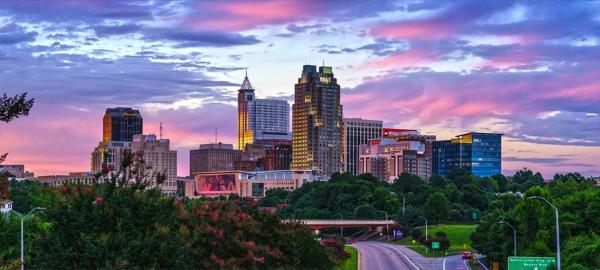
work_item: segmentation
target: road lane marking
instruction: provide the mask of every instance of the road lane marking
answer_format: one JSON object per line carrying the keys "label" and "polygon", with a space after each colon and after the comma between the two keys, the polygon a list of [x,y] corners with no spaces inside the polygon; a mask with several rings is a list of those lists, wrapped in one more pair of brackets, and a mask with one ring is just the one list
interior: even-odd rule
{"label": "road lane marking", "polygon": [[399,251],[402,256],[416,269],[419,270],[421,270],[406,254],[400,249],[395,248],[395,246],[384,244],[381,245],[386,246],[393,248],[395,250]]}
{"label": "road lane marking", "polygon": [[444,258],[443,263],[443,270],[446,270],[446,262],[447,258]]}

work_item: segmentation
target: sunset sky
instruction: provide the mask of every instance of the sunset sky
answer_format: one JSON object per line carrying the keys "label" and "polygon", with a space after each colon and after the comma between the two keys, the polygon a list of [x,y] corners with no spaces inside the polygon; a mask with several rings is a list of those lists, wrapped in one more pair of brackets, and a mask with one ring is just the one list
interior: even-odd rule
{"label": "sunset sky", "polygon": [[1,1],[0,6],[0,93],[14,95],[25,91],[37,100],[29,116],[7,123],[0,123],[0,153],[10,153],[4,164],[26,164],[26,169],[42,175],[90,170],[90,153],[102,138],[102,117],[107,107],[124,106],[140,109],[144,116],[144,133],[158,133],[159,122],[163,121],[164,135],[178,151],[178,171],[181,176],[187,175],[189,149],[214,140],[215,127],[220,141],[233,144],[236,139],[236,92],[243,80],[245,67],[259,98],[271,97],[292,100],[294,86],[304,64],[331,65],[341,87],[344,116],[383,120],[387,127],[415,128],[443,139],[471,131],[503,133],[503,172],[509,174],[524,167],[539,171],[548,179],[558,172],[576,171],[588,176],[600,176],[600,2],[550,1],[400,1],[301,1],[231,1]]}

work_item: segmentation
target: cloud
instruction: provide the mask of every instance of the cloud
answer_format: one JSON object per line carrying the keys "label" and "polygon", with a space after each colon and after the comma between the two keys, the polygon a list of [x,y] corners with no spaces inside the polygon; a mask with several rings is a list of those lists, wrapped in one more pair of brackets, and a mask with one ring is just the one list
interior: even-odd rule
{"label": "cloud", "polygon": [[26,31],[22,26],[12,23],[0,27],[0,45],[7,45],[18,44],[18,43],[34,41],[38,34],[37,32],[33,31]]}
{"label": "cloud", "polygon": [[142,28],[141,25],[131,24],[125,24],[121,25],[101,25],[93,27],[93,28],[95,32],[98,37],[102,37],[116,35],[128,34],[129,33],[137,32]]}
{"label": "cloud", "polygon": [[166,30],[161,32],[156,36],[152,38],[157,41],[157,37],[164,39],[178,42],[178,47],[224,47],[228,46],[251,45],[256,44],[261,42],[254,36],[245,36],[240,34],[223,32],[207,31],[180,31]]}

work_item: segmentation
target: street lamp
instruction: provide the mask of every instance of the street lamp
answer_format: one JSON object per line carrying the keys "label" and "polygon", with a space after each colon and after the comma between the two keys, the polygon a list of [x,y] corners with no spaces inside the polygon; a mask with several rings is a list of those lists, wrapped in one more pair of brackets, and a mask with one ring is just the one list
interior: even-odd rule
{"label": "street lamp", "polygon": [[403,219],[405,216],[405,197],[404,193],[399,193],[401,194],[403,198],[402,205],[402,209]]}
{"label": "street lamp", "polygon": [[557,266],[557,270],[561,270],[560,248],[560,238],[559,219],[558,208],[556,207],[547,200],[544,198],[540,196],[532,196],[527,198],[528,199],[537,199],[542,200],[552,207],[555,211],[556,232],[556,238]]}
{"label": "street lamp", "polygon": [[28,213],[29,214],[24,215],[14,210],[11,210],[20,216],[21,217],[20,226],[21,230],[20,235],[20,270],[24,270],[24,220],[31,215],[34,211],[39,210],[43,210],[46,208],[37,207],[33,209]]}
{"label": "street lamp", "polygon": [[[340,235],[343,239],[343,228],[341,223],[340,226]],[[340,213],[337,214],[340,216],[340,221],[344,220],[343,219],[343,215]]]}
{"label": "street lamp", "polygon": [[513,251],[515,258],[517,255],[517,251],[516,234],[516,229],[510,224],[504,221],[499,221],[498,224],[505,224],[510,227],[513,231]]}
{"label": "street lamp", "polygon": [[389,241],[389,229],[388,216],[387,212],[379,210],[378,212],[381,212],[385,214],[386,218],[386,227],[387,237],[387,241]]}
{"label": "street lamp", "polygon": [[428,222],[426,218],[422,216],[418,216],[421,218],[424,220],[425,220],[425,226],[426,230],[425,237],[426,243],[428,240]]}

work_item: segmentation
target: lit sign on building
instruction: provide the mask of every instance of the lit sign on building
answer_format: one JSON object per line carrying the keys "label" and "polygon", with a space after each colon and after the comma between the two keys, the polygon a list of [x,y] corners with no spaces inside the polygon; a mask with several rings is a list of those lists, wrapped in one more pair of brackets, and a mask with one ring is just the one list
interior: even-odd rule
{"label": "lit sign on building", "polygon": [[236,173],[224,174],[199,174],[196,176],[198,193],[203,196],[212,196],[225,195],[233,193],[236,193],[237,188],[236,181]]}

